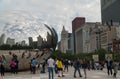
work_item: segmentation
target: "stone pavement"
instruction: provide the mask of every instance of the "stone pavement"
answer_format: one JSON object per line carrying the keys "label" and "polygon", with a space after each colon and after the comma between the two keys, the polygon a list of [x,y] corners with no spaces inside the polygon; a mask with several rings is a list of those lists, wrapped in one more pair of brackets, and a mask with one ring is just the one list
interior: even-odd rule
{"label": "stone pavement", "polygon": [[[19,73],[14,75],[10,73],[6,73],[4,78],[3,79],[48,79],[48,72],[47,72],[44,74],[40,74],[38,70],[36,74],[30,74],[30,72],[28,71],[24,71],[26,72],[19,72]],[[112,76],[108,76],[106,72],[106,69],[105,69],[102,71],[97,70],[95,71],[90,70],[92,71],[87,71],[87,79],[120,79],[120,72],[118,72],[117,77],[118,78],[113,78]],[[54,79],[81,79],[85,79],[84,76],[84,73],[82,69],[81,70],[82,76],[84,77],[81,78],[78,76],[78,72],[76,76],[78,77],[77,78],[73,78],[74,68],[73,67],[69,67],[69,72],[64,72],[65,77],[58,77],[58,76],[56,73]],[[3,78],[0,78],[1,79]]]}

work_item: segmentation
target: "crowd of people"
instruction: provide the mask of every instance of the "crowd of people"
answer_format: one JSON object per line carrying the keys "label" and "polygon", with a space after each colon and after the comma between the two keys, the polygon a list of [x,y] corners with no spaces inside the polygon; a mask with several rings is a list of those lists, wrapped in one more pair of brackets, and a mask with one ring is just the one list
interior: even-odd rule
{"label": "crowd of people", "polygon": [[[59,78],[60,77],[65,77],[64,72],[69,72],[69,67],[73,67],[74,69],[73,77],[76,78],[77,76],[77,71],[79,75],[79,77],[83,77],[83,74],[81,74],[81,69],[83,69],[84,73],[84,75],[85,79],[87,79],[87,71],[90,70],[88,71],[93,70],[103,70],[104,67],[108,68],[107,69],[107,74],[109,75],[113,75],[111,76],[116,77],[118,70],[117,72],[118,68],[118,64],[115,60],[114,62],[110,57],[107,57],[106,62],[101,61],[96,64],[96,63],[93,59],[89,60],[88,61],[85,57],[84,59],[76,58],[75,60],[71,60],[59,58],[54,59],[50,57],[47,59],[44,58],[43,60],[45,61],[42,63],[41,64],[41,68],[42,68],[40,72],[41,73],[46,73],[46,66],[48,66],[48,72],[49,76],[48,74],[49,79],[54,79],[54,74],[57,74]],[[9,63],[10,69],[12,74],[16,74],[18,73],[19,63],[17,56],[18,55],[12,54],[12,58],[10,64]],[[30,70],[32,74],[35,74],[36,72],[36,67],[37,69],[40,65],[39,60],[38,62],[37,58],[33,57],[30,61]],[[1,77],[4,77],[5,73],[5,69],[6,61],[3,57],[0,57],[0,67]],[[114,74],[113,72],[114,70]]]}
{"label": "crowd of people", "polygon": [[[64,72],[69,72],[69,66],[73,67],[74,69],[73,77],[76,78],[77,76],[76,72],[77,73],[78,71],[79,77],[83,77],[81,73],[81,69],[83,69],[84,73],[84,75],[85,79],[87,79],[87,69],[88,71],[93,70],[104,70],[102,69],[106,67],[108,76],[111,75],[114,77],[116,77],[116,75],[118,71],[118,64],[119,66],[118,62],[114,61],[109,57],[108,56],[105,62],[102,61],[96,62],[92,59],[90,60],[85,59],[87,58],[82,59],[78,58],[72,61],[68,60],[69,59],[65,59],[63,60],[62,58],[56,59],[55,60],[51,58],[49,59],[48,60],[48,65],[52,64],[51,68],[52,66],[52,71],[53,72],[49,72],[49,78],[50,79],[55,79],[53,78],[54,76],[53,69],[57,75],[58,73],[58,77],[62,77],[66,76],[64,74]],[[52,59],[52,62],[49,61]],[[52,76],[50,76],[51,73],[52,73]],[[49,68],[48,69],[49,71]]]}

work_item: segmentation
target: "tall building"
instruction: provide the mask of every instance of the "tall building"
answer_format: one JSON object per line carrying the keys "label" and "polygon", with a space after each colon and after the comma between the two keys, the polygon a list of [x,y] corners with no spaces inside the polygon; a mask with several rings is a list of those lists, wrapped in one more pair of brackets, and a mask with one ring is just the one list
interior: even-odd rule
{"label": "tall building", "polygon": [[113,24],[115,25],[118,24],[116,25],[120,24],[120,0],[101,0],[101,11],[102,23],[105,24],[106,22],[112,25]]}
{"label": "tall building", "polygon": [[[90,38],[90,32],[92,27],[93,28],[95,26],[95,23],[85,23],[85,24],[81,25],[81,27],[80,27],[75,31],[75,45],[76,45],[76,53],[88,53],[88,52],[91,52],[91,47],[96,47],[96,43],[95,43],[96,41],[93,41],[94,43],[91,44],[92,40],[90,40],[91,38]],[[92,39],[96,39],[96,38],[92,38]],[[92,46],[91,46],[92,45]],[[94,45],[95,45],[95,46]]]}
{"label": "tall building", "polygon": [[3,45],[5,40],[5,34],[2,34],[0,38],[0,45]]}
{"label": "tall building", "polygon": [[68,31],[66,31],[64,25],[61,33],[61,51],[65,53],[66,53],[66,52],[68,49]]}
{"label": "tall building", "polygon": [[67,32],[64,26],[63,27],[61,34],[61,40],[58,44],[58,50],[61,50],[61,52],[66,53],[73,53],[73,48],[72,45],[73,47],[72,42],[73,44],[72,39],[72,33],[68,33],[68,30]]}
{"label": "tall building", "polygon": [[12,39],[8,37],[6,41],[6,44],[12,45],[11,46],[15,44],[15,39]]}
{"label": "tall building", "polygon": [[73,40],[73,48],[75,54],[76,52],[76,50],[75,39],[76,41],[75,36],[75,32],[80,26],[81,28],[81,25],[85,24],[85,18],[83,17],[76,17],[72,22],[72,28]]}

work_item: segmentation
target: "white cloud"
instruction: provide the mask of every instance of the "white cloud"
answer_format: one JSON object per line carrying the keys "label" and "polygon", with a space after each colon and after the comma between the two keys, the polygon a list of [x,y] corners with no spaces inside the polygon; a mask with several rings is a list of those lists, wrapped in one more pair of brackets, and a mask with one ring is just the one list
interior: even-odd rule
{"label": "white cloud", "polygon": [[[60,33],[62,29],[63,24],[64,25],[66,29],[70,32],[71,32],[71,23],[74,18],[78,16],[81,17],[86,17],[87,21],[93,22],[100,21],[100,2],[99,0],[91,0],[93,1],[87,0],[2,0],[0,3],[0,24],[2,27],[1,26],[0,31],[2,31],[4,26],[4,23],[8,22],[9,23],[13,22],[11,21],[17,22],[13,20],[19,19],[20,22],[19,26],[25,27],[31,29],[33,29],[32,24],[37,25],[34,22],[37,22],[38,25],[39,22],[43,22],[48,24],[52,26],[56,29],[58,33]],[[12,18],[7,18],[5,17],[6,15],[13,16]],[[34,33],[33,35],[37,34],[33,31],[32,33]],[[20,19],[18,18],[21,17]],[[27,32],[29,32],[28,30]],[[28,33],[27,35],[29,35]],[[26,31],[25,32],[26,34]]]}

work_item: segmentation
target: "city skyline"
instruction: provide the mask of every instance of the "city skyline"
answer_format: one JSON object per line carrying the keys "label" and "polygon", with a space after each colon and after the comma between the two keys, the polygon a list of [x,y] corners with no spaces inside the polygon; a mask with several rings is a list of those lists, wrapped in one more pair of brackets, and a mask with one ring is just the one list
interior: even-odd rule
{"label": "city skyline", "polygon": [[[0,3],[0,34],[4,32],[6,33],[4,34],[8,34],[13,37],[16,36],[17,39],[21,37],[22,39],[25,38],[25,39],[29,37],[30,36],[29,32],[33,35],[30,35],[35,37],[34,38],[36,37],[38,33],[35,33],[34,30],[35,28],[36,32],[39,32],[39,34],[41,30],[39,31],[38,29],[41,25],[41,23],[44,23],[49,25],[52,27],[54,27],[58,34],[60,40],[60,33],[62,29],[63,24],[70,33],[72,30],[72,20],[76,17],[85,17],[87,22],[99,22],[101,21],[100,2],[99,0],[92,0],[94,1],[86,0],[67,0],[59,1],[53,0],[49,1],[35,0],[26,0],[22,1],[14,0],[1,0]],[[26,37],[24,36],[22,35],[26,35]],[[43,36],[45,36],[44,34]],[[17,36],[18,35],[20,36]]]}

